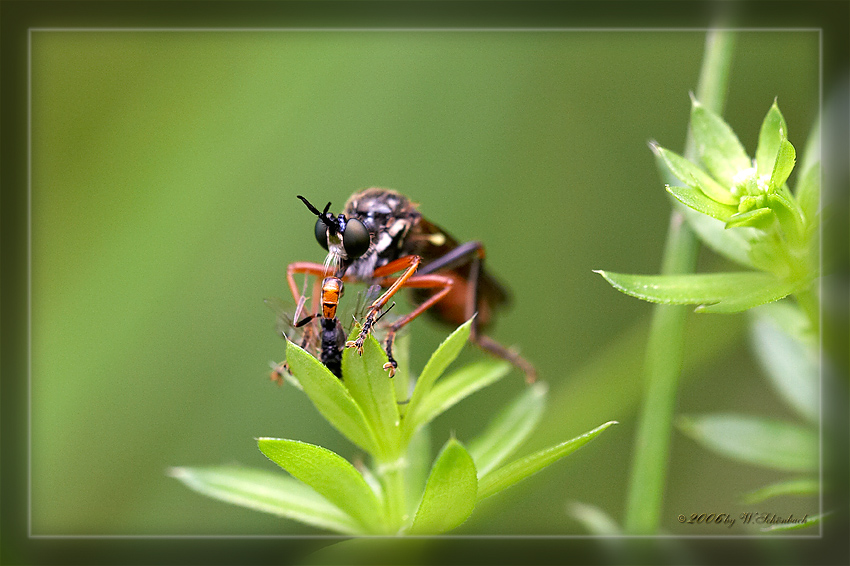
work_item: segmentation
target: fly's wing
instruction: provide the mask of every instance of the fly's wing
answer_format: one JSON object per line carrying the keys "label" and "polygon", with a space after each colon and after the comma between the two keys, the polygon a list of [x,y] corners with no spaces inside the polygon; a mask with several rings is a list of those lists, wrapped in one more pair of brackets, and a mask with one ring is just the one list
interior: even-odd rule
{"label": "fly's wing", "polygon": [[358,289],[352,300],[340,301],[338,309],[339,320],[346,334],[350,333],[356,323],[362,320],[366,314],[371,303],[380,296],[383,288],[376,284]]}
{"label": "fly's wing", "polygon": [[275,328],[278,333],[282,335],[289,335],[295,327],[293,316],[294,311],[292,307],[294,305],[289,305],[284,301],[279,298],[268,298],[263,301],[269,309],[276,315],[275,324]]}
{"label": "fly's wing", "polygon": [[270,298],[264,300],[265,304],[276,314],[275,329],[281,335],[288,338],[295,343],[301,346],[311,350],[315,348],[314,341],[314,333],[312,328],[308,329],[304,324],[298,325],[305,317],[309,316],[304,307],[305,300],[303,296],[301,300],[296,306],[278,298]]}
{"label": "fly's wing", "polygon": [[[408,237],[414,247],[414,252],[424,259],[422,268],[427,270],[428,264],[444,256],[454,250],[460,245],[457,240],[444,230],[424,218],[420,218],[415,235],[411,233]],[[510,295],[508,290],[493,276],[483,268],[479,274],[479,298],[485,301],[492,306],[506,306],[510,304]],[[467,261],[452,267],[448,270],[454,272],[468,280],[470,272],[471,261]]]}

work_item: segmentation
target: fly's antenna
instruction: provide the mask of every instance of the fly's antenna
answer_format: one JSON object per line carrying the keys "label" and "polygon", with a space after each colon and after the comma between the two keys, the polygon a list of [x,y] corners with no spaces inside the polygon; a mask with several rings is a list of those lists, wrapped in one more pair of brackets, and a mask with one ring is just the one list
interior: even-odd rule
{"label": "fly's antenna", "polygon": [[297,198],[301,200],[313,214],[317,216],[328,228],[332,235],[339,233],[339,225],[331,214],[327,214],[332,202],[328,202],[323,211],[321,212],[304,197],[297,194]]}

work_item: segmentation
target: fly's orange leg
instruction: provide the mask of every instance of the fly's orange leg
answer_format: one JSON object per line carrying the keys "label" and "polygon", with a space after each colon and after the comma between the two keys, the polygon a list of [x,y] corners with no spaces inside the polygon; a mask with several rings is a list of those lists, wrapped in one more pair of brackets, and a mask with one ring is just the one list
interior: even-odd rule
{"label": "fly's orange leg", "polygon": [[445,297],[452,289],[456,281],[450,276],[439,274],[429,274],[425,275],[415,275],[407,280],[405,286],[409,288],[432,289],[440,289],[411,312],[395,322],[389,327],[385,340],[385,349],[389,361],[384,365],[384,369],[388,370],[389,376],[393,377],[397,363],[393,357],[392,350],[396,333],[403,327]]}
{"label": "fly's orange leg", "polygon": [[384,278],[388,275],[404,270],[401,276],[389,282],[381,281],[382,286],[389,285],[388,289],[371,304],[358,337],[353,341],[346,342],[346,347],[352,347],[357,349],[358,353],[362,354],[363,343],[371,331],[374,324],[382,309],[393,295],[412,277],[421,261],[420,256],[407,256],[391,262],[374,270],[374,277],[379,278]]}
{"label": "fly's orange leg", "polygon": [[300,299],[301,295],[296,284],[294,277],[295,274],[303,274],[307,276],[311,275],[317,278],[323,278],[326,274],[326,270],[324,265],[311,262],[295,262],[287,265],[287,281],[293,297],[297,304]]}
{"label": "fly's orange leg", "polygon": [[294,300],[299,303],[305,293],[299,291],[294,278],[294,274],[301,274],[305,275],[305,291],[309,276],[314,276],[313,294],[311,304],[311,312],[317,312],[320,298],[322,294],[322,289],[321,285],[322,279],[326,274],[326,269],[324,265],[310,262],[295,262],[288,265],[287,270],[287,281]]}

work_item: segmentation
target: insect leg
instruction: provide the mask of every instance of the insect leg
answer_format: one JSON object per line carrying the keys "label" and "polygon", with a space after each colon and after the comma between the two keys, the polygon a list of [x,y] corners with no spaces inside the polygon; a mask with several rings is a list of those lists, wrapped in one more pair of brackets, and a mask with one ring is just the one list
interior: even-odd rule
{"label": "insect leg", "polygon": [[507,348],[486,335],[470,333],[470,341],[474,343],[479,347],[509,362],[525,374],[525,379],[526,383],[531,384],[535,382],[537,378],[537,373],[535,367],[529,362],[512,349]]}
{"label": "insect leg", "polygon": [[325,274],[325,268],[323,265],[310,262],[295,262],[287,265],[287,281],[294,300],[298,303],[301,296],[294,278],[295,274],[300,273],[308,276],[323,277]]}
{"label": "insect leg", "polygon": [[[470,341],[485,350],[508,361],[525,374],[527,384],[535,383],[537,376],[534,366],[514,351],[505,347],[491,338],[480,333],[478,323],[478,317],[476,317],[471,326]],[[473,257],[470,267],[469,279],[470,283],[469,295],[467,305],[467,317],[472,316],[474,309],[478,304],[478,294],[479,290],[478,283],[479,276],[483,268],[483,248],[481,253]]]}
{"label": "insect leg", "polygon": [[[479,279],[482,272],[485,255],[483,245],[479,242],[474,241],[462,244],[442,256],[419,269],[418,274],[425,274],[438,270],[456,268],[469,263],[468,290],[465,308],[465,317],[467,321],[474,313],[479,304]],[[491,338],[480,333],[479,328],[479,318],[475,317],[471,326],[470,341],[481,348],[509,362],[525,374],[527,383],[533,383],[536,379],[536,371],[533,365],[514,351],[505,347]]]}
{"label": "insect leg", "polygon": [[419,268],[418,273],[423,275],[441,270],[448,270],[469,263],[473,255],[482,260],[486,257],[482,243],[477,241],[471,241],[459,245],[443,255]]}
{"label": "insect leg", "polygon": [[389,326],[385,340],[385,350],[389,360],[383,368],[389,371],[389,376],[393,377],[397,363],[393,357],[392,350],[396,333],[404,326],[445,297],[453,288],[455,281],[451,276],[436,274],[430,274],[426,275],[416,275],[407,280],[405,287],[427,289],[440,289],[409,313]]}
{"label": "insect leg", "polygon": [[374,271],[374,276],[380,278],[404,270],[403,274],[394,280],[387,290],[371,304],[360,332],[356,340],[347,342],[345,347],[354,347],[361,355],[364,341],[371,331],[377,317],[384,306],[395,293],[412,277],[421,261],[420,256],[406,256],[380,267]]}

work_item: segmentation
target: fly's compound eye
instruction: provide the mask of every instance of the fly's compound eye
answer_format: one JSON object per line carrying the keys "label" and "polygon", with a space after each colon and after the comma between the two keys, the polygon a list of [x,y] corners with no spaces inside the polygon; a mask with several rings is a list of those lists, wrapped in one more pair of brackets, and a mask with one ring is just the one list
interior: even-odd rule
{"label": "fly's compound eye", "polygon": [[328,250],[328,240],[327,242],[328,227],[323,221],[320,217],[316,222],[314,230],[315,232],[315,237],[319,244],[326,250]]}
{"label": "fly's compound eye", "polygon": [[[343,235],[343,244],[345,251],[349,258],[357,258],[363,255],[369,249],[370,243],[370,236],[369,232],[363,223],[356,218],[352,218],[346,223]],[[318,225],[316,229],[318,235]]]}

